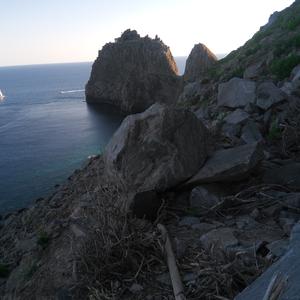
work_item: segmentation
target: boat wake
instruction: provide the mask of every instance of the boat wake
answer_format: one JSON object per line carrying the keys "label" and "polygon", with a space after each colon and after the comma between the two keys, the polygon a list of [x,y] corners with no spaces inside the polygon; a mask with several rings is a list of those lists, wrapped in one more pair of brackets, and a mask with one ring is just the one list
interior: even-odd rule
{"label": "boat wake", "polygon": [[81,90],[75,90],[63,91],[59,92],[62,94],[66,94],[75,93],[82,92],[86,91],[83,89],[79,89]]}
{"label": "boat wake", "polygon": [[0,101],[3,100],[4,100],[5,96],[0,89]]}

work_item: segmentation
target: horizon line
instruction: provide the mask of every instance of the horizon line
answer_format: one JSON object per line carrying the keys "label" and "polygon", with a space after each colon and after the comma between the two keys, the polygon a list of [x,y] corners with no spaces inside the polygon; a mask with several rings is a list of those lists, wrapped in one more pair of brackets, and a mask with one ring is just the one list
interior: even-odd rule
{"label": "horizon line", "polygon": [[[20,67],[35,66],[51,65],[68,64],[74,64],[79,63],[77,64],[84,63],[92,63],[95,61],[74,61],[72,62],[52,62],[38,63],[26,64],[8,65],[0,65],[0,68]],[[224,57],[230,53],[220,53],[215,55],[220,59]],[[177,58],[183,57],[187,58],[189,56],[187,55],[176,55],[178,56],[173,56],[174,58],[178,57]]]}

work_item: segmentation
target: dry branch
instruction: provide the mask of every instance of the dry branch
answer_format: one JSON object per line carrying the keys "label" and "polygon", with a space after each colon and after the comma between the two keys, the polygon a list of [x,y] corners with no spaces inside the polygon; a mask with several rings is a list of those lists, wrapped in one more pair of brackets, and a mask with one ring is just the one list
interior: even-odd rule
{"label": "dry branch", "polygon": [[184,289],[176,263],[175,257],[171,244],[170,238],[166,229],[164,225],[160,224],[156,225],[162,234],[162,236],[164,243],[164,249],[166,254],[167,262],[168,266],[174,294],[175,298],[175,300],[185,300],[186,298],[184,294]]}

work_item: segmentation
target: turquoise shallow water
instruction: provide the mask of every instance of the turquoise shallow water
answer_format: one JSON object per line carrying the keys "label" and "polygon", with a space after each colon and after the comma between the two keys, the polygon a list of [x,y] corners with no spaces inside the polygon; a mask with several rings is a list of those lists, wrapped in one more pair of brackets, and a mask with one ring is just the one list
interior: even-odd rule
{"label": "turquoise shallow water", "polygon": [[74,64],[66,64],[12,67],[6,67],[0,68],[0,88],[5,96],[5,100],[0,103],[0,214],[4,213],[30,205],[36,198],[48,195],[54,190],[54,185],[63,182],[76,168],[80,168],[89,155],[100,153],[122,120],[121,116],[102,107],[90,107],[84,100],[84,86],[88,79],[91,68],[91,63],[78,63]]}

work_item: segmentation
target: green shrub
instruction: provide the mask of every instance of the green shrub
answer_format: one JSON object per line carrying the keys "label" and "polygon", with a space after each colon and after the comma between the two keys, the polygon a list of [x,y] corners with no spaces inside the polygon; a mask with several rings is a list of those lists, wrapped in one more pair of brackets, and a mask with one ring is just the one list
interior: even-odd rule
{"label": "green shrub", "polygon": [[275,45],[274,55],[277,57],[279,57],[284,54],[287,53],[292,52],[290,51],[294,48],[299,48],[300,46],[300,35],[295,35],[297,36],[294,36],[285,41],[281,41]]}
{"label": "green shrub", "polygon": [[50,239],[46,232],[42,231],[41,231],[38,236],[37,243],[39,245],[43,247],[41,248],[46,248],[46,247],[48,244]]}
{"label": "green shrub", "polygon": [[4,278],[8,277],[9,273],[9,270],[7,266],[3,264],[0,264],[0,278]]}
{"label": "green shrub", "polygon": [[293,16],[286,21],[285,24],[284,29],[293,30],[295,30],[300,24],[300,15],[296,16]]}
{"label": "green shrub", "polygon": [[271,140],[276,140],[280,139],[282,134],[281,131],[280,127],[278,126],[278,122],[277,120],[273,120],[271,124],[269,129],[268,138]]}
{"label": "green shrub", "polygon": [[271,73],[275,75],[277,78],[281,80],[285,78],[289,77],[290,73],[291,73],[292,69],[300,63],[300,56],[298,55],[293,54],[281,59],[277,59],[273,60],[272,65],[271,63],[270,69]]}

